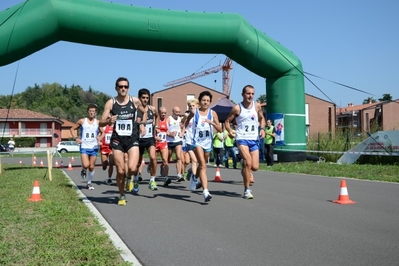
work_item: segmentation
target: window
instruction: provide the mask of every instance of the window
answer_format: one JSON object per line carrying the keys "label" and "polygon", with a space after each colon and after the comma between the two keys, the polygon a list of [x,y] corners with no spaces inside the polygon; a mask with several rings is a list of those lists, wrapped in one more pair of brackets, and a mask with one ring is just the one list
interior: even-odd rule
{"label": "window", "polygon": [[8,135],[10,134],[9,128],[9,124],[7,123],[0,123],[0,130],[1,134]]}
{"label": "window", "polygon": [[310,125],[309,118],[309,105],[307,102],[305,105],[305,123],[306,125]]}
{"label": "window", "polygon": [[47,123],[40,123],[40,134],[42,135],[46,135],[47,133]]}
{"label": "window", "polygon": [[47,147],[47,139],[45,138],[40,138],[40,147]]}
{"label": "window", "polygon": [[21,123],[21,135],[25,135],[26,133],[26,124],[25,123]]}
{"label": "window", "polygon": [[159,110],[160,107],[162,107],[162,99],[163,98],[159,97],[157,99],[157,109]]}

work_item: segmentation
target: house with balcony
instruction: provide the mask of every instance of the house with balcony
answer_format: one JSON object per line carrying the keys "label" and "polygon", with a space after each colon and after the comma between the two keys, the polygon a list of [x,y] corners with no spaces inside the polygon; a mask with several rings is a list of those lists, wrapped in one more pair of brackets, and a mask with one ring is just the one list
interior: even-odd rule
{"label": "house with balcony", "polygon": [[337,129],[344,131],[350,130],[356,133],[393,130],[399,130],[399,122],[397,115],[399,112],[399,99],[396,100],[391,101],[375,102],[377,103],[370,102],[366,104],[356,105],[349,103],[347,107],[337,108]]}
{"label": "house with balcony", "polygon": [[8,138],[13,137],[15,138],[32,137],[36,138],[35,145],[37,147],[55,147],[61,140],[62,121],[58,118],[25,109],[0,109],[0,128],[2,136]]}

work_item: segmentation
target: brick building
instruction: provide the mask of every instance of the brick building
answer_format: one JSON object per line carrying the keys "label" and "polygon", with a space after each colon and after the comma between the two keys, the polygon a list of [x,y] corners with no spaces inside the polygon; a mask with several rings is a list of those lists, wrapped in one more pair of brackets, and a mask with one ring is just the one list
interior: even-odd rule
{"label": "brick building", "polygon": [[174,106],[178,106],[182,113],[187,109],[187,100],[198,97],[201,92],[206,90],[210,91],[213,97],[212,99],[212,103],[216,102],[220,99],[226,97],[226,95],[220,92],[206,87],[193,82],[189,82],[174,86],[173,87],[158,91],[152,93],[150,99],[150,104],[158,109],[162,106],[166,107],[168,115],[171,115],[171,111]]}
{"label": "brick building", "polygon": [[334,134],[336,129],[336,105],[333,103],[319,98],[305,93],[305,103],[306,125],[308,139],[317,136],[318,133],[329,133]]}
{"label": "brick building", "polygon": [[352,130],[355,132],[372,132],[385,130],[398,130],[399,126],[399,122],[397,115],[399,112],[399,99],[392,101],[386,101],[373,103],[371,102],[366,104],[358,105],[348,104],[348,106],[337,109],[337,129],[344,130]]}
{"label": "brick building", "polygon": [[63,123],[62,125],[61,140],[72,140],[73,138],[73,136],[71,134],[70,129],[76,124],[65,119],[61,119],[61,120]]}

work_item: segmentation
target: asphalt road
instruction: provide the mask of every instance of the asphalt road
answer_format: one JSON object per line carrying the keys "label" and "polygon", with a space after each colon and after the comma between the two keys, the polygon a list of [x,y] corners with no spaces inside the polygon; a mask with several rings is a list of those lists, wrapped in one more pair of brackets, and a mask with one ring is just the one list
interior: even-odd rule
{"label": "asphalt road", "polygon": [[[90,191],[84,188],[85,184],[80,175],[79,162],[75,161],[73,170],[64,170],[99,211],[143,265],[149,266],[168,265],[216,265],[221,266],[244,265],[333,265],[399,265],[399,184],[346,179],[350,198],[357,204],[343,205],[332,203],[339,195],[341,178],[337,178],[259,171],[254,173],[255,183],[252,187],[254,200],[242,199],[243,187],[239,170],[221,169],[221,176],[224,182],[209,182],[209,189],[214,198],[208,203],[204,203],[201,191],[193,192],[189,191],[189,182],[172,182],[168,188],[163,188],[160,176],[157,180],[160,187],[159,191],[150,191],[147,187],[149,175],[144,173],[138,196],[128,193],[126,206],[117,206],[118,193],[116,186],[105,185],[106,172],[97,166],[93,183],[96,190]],[[208,180],[213,180],[216,172],[214,167],[208,167]],[[174,164],[170,169],[170,176],[175,174]]]}

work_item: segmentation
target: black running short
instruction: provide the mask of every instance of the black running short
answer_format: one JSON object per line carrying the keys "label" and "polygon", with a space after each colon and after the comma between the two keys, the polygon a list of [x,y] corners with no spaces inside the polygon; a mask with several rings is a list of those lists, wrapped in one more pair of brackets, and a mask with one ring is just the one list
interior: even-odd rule
{"label": "black running short", "polygon": [[110,141],[110,148],[113,149],[121,151],[125,153],[127,153],[130,149],[131,148],[135,146],[139,146],[139,140],[137,136],[113,136]]}
{"label": "black running short", "polygon": [[151,146],[154,146],[155,148],[155,138],[149,138],[145,139],[140,139],[139,141],[139,145],[140,155],[143,155],[146,149],[148,150]]}
{"label": "black running short", "polygon": [[182,141],[178,141],[180,142],[168,142],[168,149],[172,150],[175,149],[176,146],[182,145]]}

